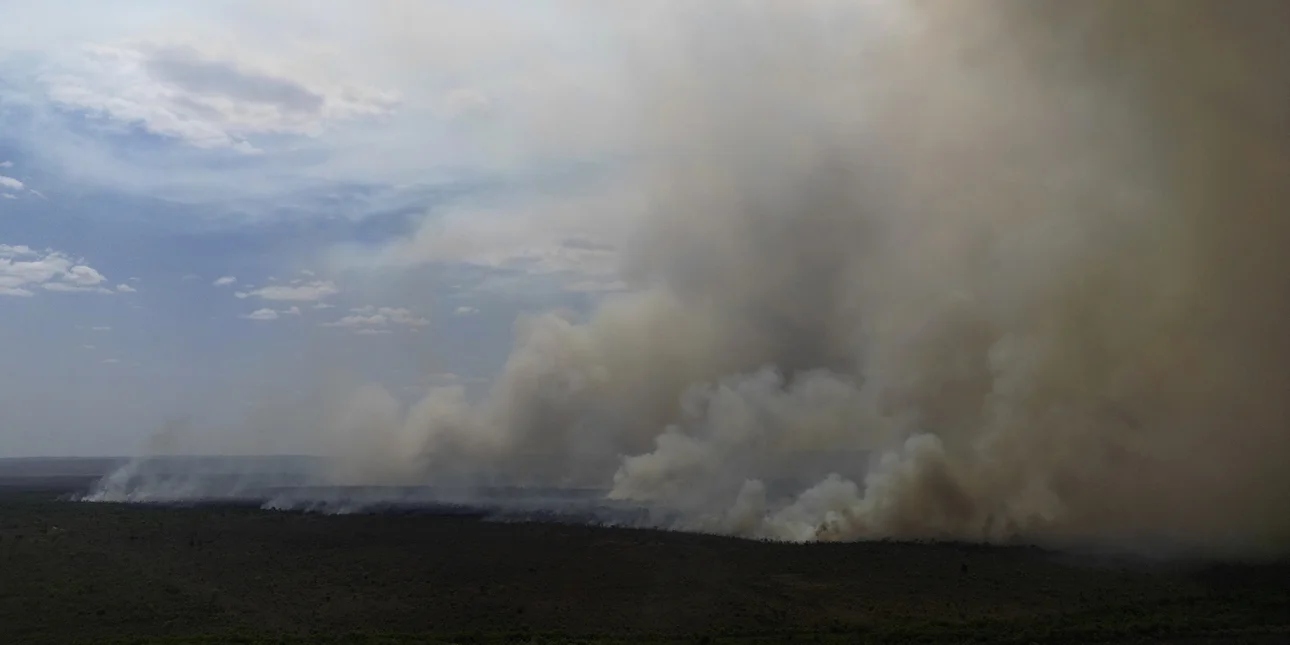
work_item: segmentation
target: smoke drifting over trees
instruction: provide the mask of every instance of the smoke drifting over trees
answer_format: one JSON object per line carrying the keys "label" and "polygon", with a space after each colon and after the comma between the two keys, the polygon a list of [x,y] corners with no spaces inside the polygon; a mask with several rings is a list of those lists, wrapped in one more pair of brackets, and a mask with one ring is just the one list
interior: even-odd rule
{"label": "smoke drifting over trees", "polygon": [[[676,528],[793,540],[897,538],[1133,543],[1158,540],[1224,554],[1282,550],[1290,541],[1290,228],[1290,14],[1282,1],[928,1],[921,2],[667,3],[600,11],[621,46],[636,105],[639,162],[628,185],[650,203],[622,250],[628,293],[608,297],[586,323],[553,313],[518,323],[515,351],[485,400],[472,404],[456,389],[437,390],[405,412],[391,396],[368,388],[330,417],[334,436],[352,437],[341,458],[345,482],[510,481],[603,488],[609,497],[677,511]],[[844,455],[855,463],[822,465],[802,455]]]}

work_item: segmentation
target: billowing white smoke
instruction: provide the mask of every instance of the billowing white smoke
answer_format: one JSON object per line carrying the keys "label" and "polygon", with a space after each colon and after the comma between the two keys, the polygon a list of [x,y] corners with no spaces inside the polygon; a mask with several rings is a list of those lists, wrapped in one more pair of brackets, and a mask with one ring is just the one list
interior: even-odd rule
{"label": "billowing white smoke", "polygon": [[1163,539],[1205,549],[1281,549],[1290,534],[1290,185],[1290,56],[1285,3],[1175,0],[913,0],[909,2],[649,3],[618,23],[640,109],[641,186],[654,205],[625,250],[624,278],[635,291],[609,299],[582,325],[554,313],[521,322],[514,352],[487,399],[473,406],[455,391],[437,391],[406,413],[370,391],[345,424],[367,451],[349,476],[357,482],[374,473],[407,481],[500,481],[604,488],[610,497],[674,510],[680,528],[792,540],[894,538],[1067,541]]}

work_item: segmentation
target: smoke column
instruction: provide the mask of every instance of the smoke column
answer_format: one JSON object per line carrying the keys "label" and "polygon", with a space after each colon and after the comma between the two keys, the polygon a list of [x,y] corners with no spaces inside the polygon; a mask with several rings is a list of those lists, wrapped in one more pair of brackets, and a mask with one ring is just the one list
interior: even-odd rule
{"label": "smoke column", "polygon": [[406,412],[380,391],[364,390],[335,420],[369,448],[344,472],[351,481],[518,483],[600,488],[609,498],[673,511],[668,527],[788,540],[925,539],[1176,545],[1218,554],[1275,553],[1290,545],[1290,83],[1290,5],[1276,0],[1033,0],[826,1],[651,3],[632,9],[597,9],[622,45],[635,100],[641,162],[633,183],[651,203],[622,250],[629,293],[606,300],[586,323],[553,314],[519,322],[515,350],[486,400],[469,404],[458,390],[437,390]]}

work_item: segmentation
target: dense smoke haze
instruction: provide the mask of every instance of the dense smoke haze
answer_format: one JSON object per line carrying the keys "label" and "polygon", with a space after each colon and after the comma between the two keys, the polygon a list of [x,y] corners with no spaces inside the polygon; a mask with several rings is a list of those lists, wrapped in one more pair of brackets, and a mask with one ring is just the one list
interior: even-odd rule
{"label": "dense smoke haze", "polygon": [[620,48],[636,157],[623,195],[647,203],[622,243],[624,293],[607,297],[587,321],[559,312],[518,321],[513,353],[485,398],[471,401],[460,388],[438,388],[407,409],[380,387],[363,388],[327,406],[319,433],[336,459],[331,484],[526,485],[602,491],[607,500],[660,510],[655,525],[782,540],[938,539],[1056,544],[1169,545],[1217,554],[1275,553],[1290,545],[1290,189],[1290,7],[1279,1],[1106,0],[1062,1],[929,0],[918,2],[651,3],[633,9],[587,6]]}

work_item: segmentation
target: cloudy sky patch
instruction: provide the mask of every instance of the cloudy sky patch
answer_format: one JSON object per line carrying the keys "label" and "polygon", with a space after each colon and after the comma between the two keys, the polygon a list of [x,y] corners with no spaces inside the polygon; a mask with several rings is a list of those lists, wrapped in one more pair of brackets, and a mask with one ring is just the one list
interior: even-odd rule
{"label": "cloudy sky patch", "polygon": [[[386,384],[394,391],[421,388],[429,374],[453,374],[456,383],[481,383],[502,367],[519,315],[544,308],[583,308],[623,285],[617,271],[622,238],[645,204],[625,187],[624,160],[635,154],[626,135],[631,103],[600,11],[575,1],[259,2],[228,0],[197,2],[56,0],[18,5],[0,0],[0,216],[0,313],[7,325],[0,352],[31,368],[0,377],[0,426],[23,428],[0,438],[0,454],[104,454],[140,444],[167,415],[186,414],[211,427],[242,424],[258,391],[304,387],[326,373]],[[87,361],[130,366],[131,370],[82,371]]]}

